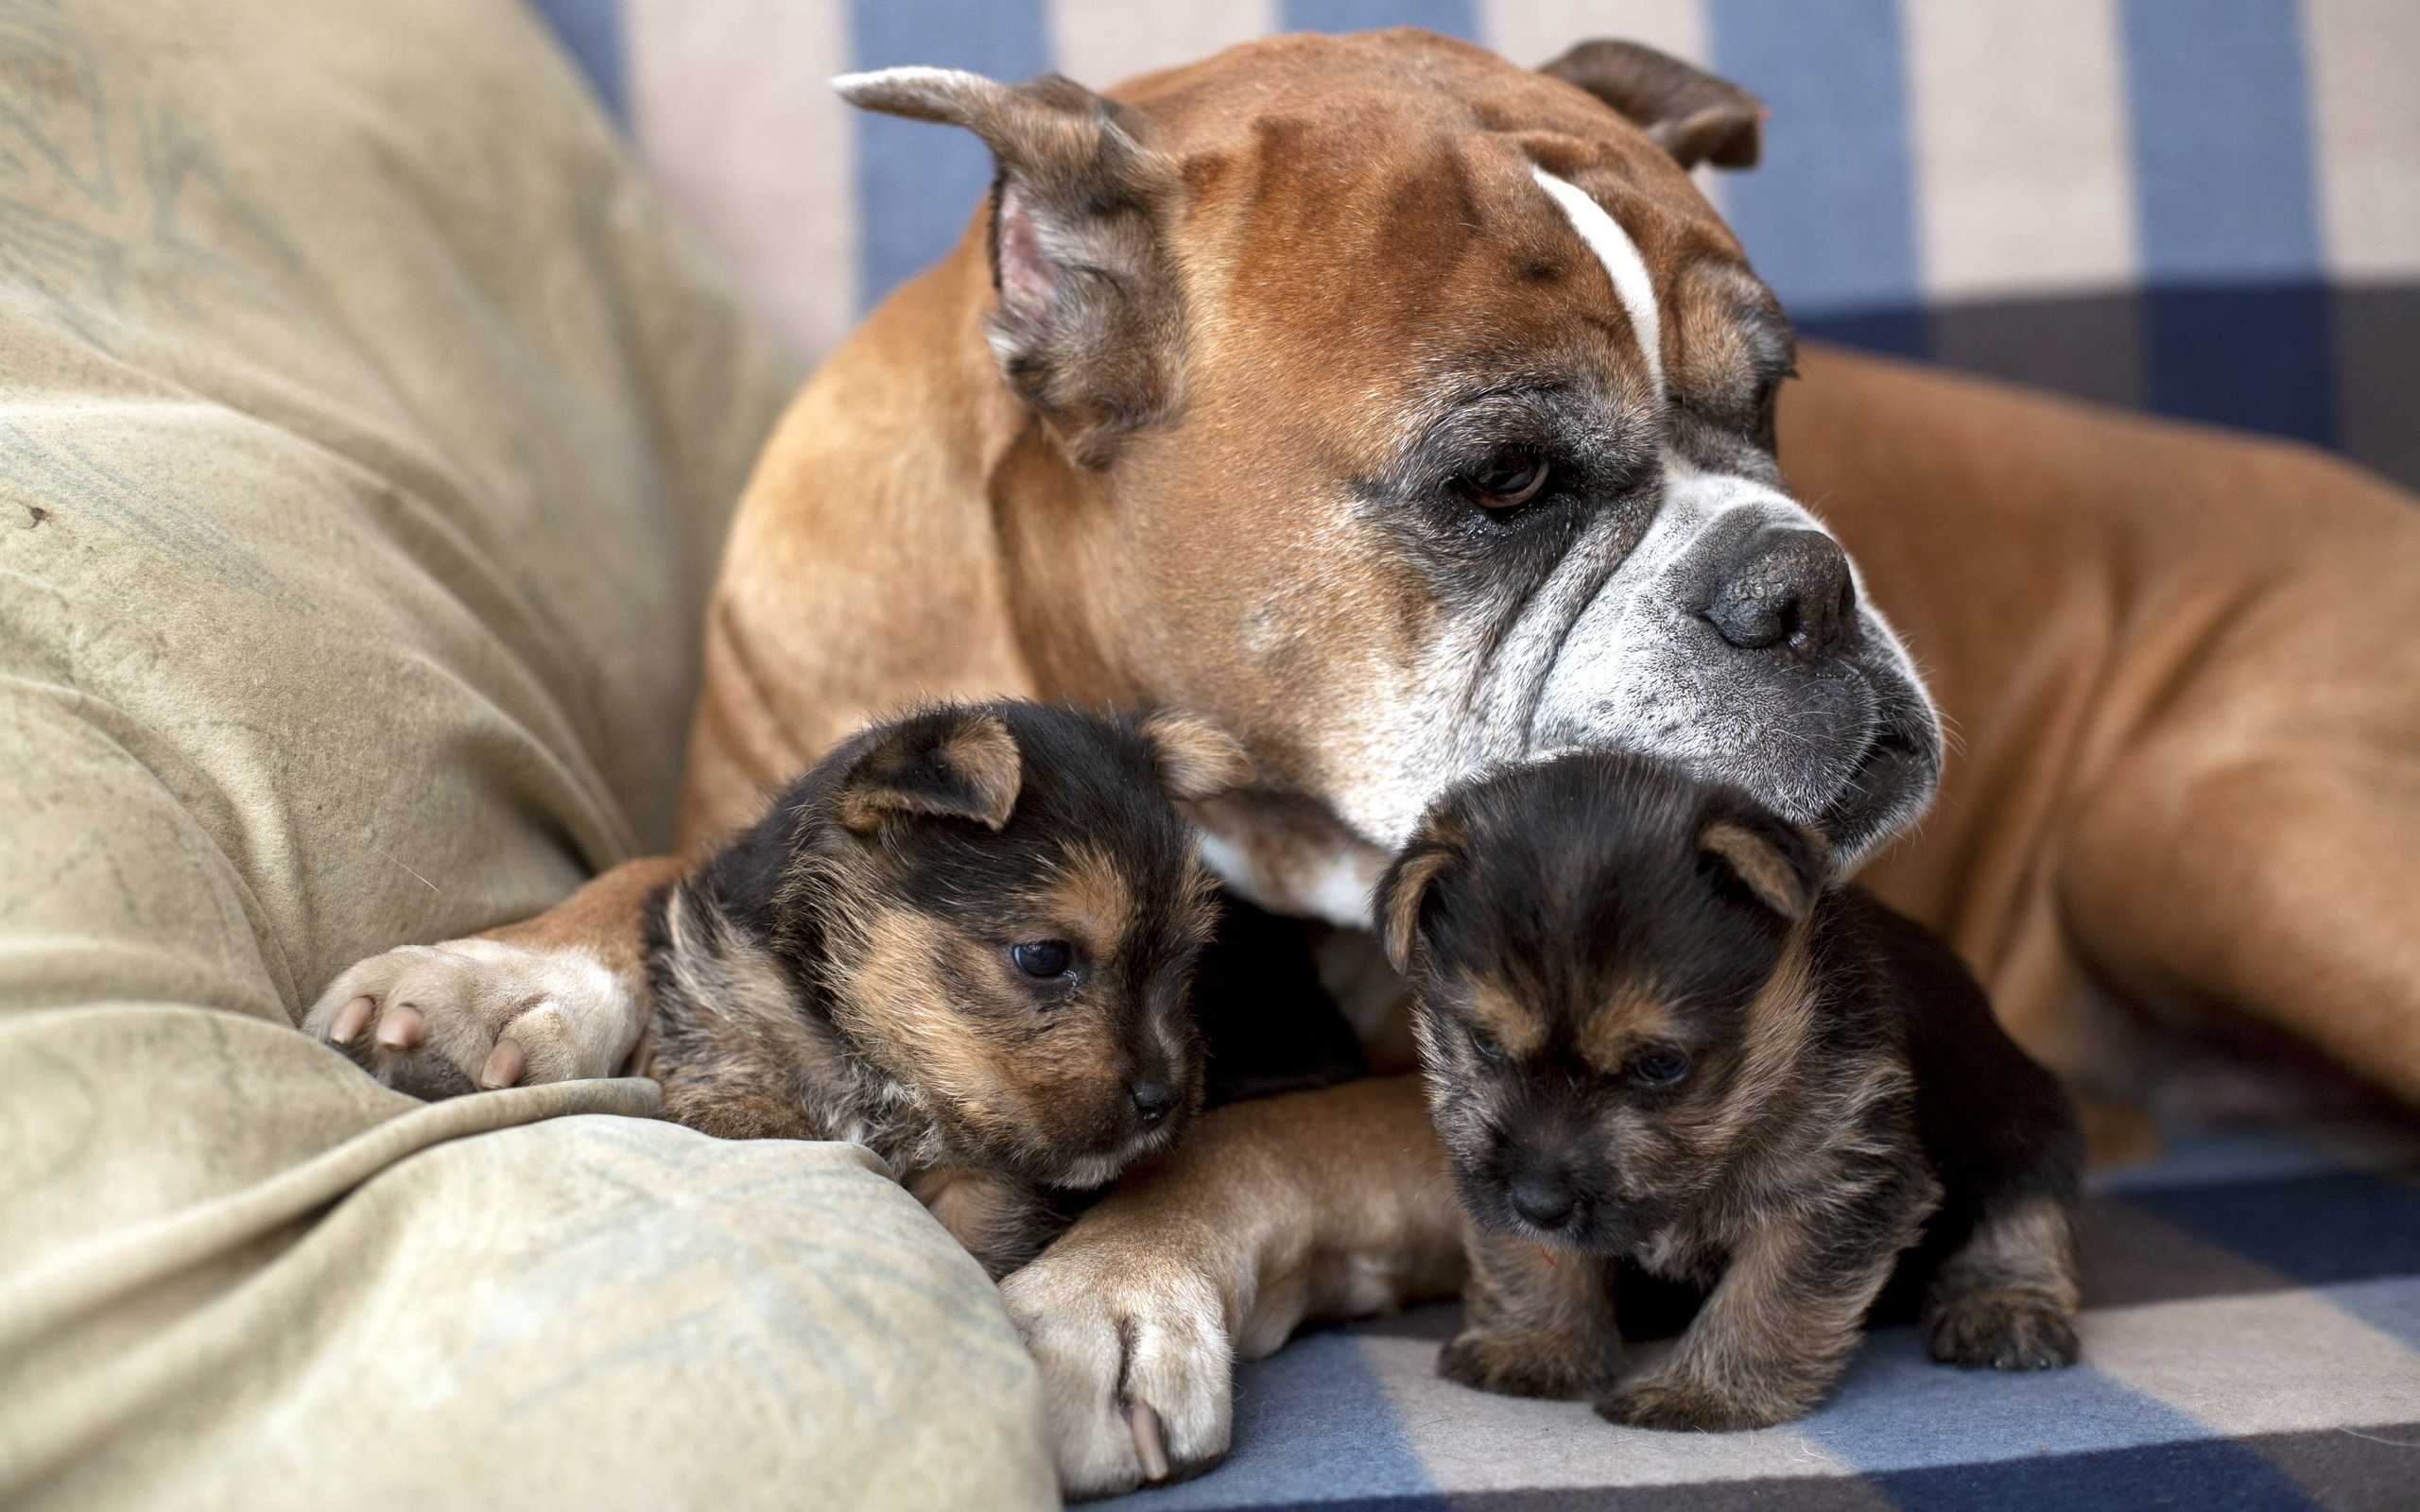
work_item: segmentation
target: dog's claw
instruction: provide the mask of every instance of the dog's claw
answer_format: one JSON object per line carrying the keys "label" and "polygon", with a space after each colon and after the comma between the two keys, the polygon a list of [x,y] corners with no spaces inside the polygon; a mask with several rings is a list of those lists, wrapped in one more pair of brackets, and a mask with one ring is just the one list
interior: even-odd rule
{"label": "dog's claw", "polygon": [[350,1044],[367,1025],[376,1007],[375,999],[363,995],[351,998],[330,1022],[328,1037],[331,1042],[339,1045]]}
{"label": "dog's claw", "polygon": [[418,1044],[425,1038],[426,1026],[424,1017],[412,1005],[400,1005],[390,1009],[381,1020],[376,1034],[377,1044],[392,1049],[404,1049]]}
{"label": "dog's claw", "polygon": [[1144,1479],[1148,1484],[1167,1480],[1170,1469],[1165,1448],[1158,1413],[1148,1403],[1137,1401],[1131,1405],[1129,1413],[1130,1424]]}
{"label": "dog's claw", "polygon": [[511,1086],[519,1079],[526,1063],[526,1056],[518,1041],[509,1037],[499,1040],[483,1065],[478,1079],[481,1090],[496,1090]]}

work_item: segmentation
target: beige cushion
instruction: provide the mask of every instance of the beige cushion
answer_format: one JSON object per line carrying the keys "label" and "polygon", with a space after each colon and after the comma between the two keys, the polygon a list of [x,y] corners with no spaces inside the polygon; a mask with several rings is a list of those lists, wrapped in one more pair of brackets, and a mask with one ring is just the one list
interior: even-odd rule
{"label": "beige cushion", "polygon": [[290,1030],[321,984],[364,953],[467,933],[544,908],[592,870],[666,845],[694,676],[698,610],[729,504],[789,381],[661,214],[567,66],[516,0],[76,0],[0,17],[0,1493],[43,1504],[885,1504],[1048,1502],[1031,1373],[980,1270],[858,1153],[832,1146],[723,1144],[629,1116],[652,1107],[648,1083],[596,1083],[421,1109]]}

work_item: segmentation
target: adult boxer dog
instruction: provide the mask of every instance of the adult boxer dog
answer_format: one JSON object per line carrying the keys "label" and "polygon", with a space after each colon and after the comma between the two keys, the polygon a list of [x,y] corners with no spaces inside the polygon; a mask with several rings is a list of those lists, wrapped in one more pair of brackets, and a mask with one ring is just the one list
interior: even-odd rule
{"label": "adult boxer dog", "polygon": [[[1748,94],[1643,49],[1591,43],[1534,75],[1460,43],[1400,32],[1269,40],[1097,96],[1059,79],[1011,89],[963,75],[911,69],[843,81],[859,104],[968,125],[994,146],[1002,177],[957,252],[892,297],[806,388],[769,444],[736,521],[714,604],[683,814],[688,846],[746,821],[769,788],[874,713],[921,696],[1018,695],[1197,708],[1247,742],[1264,782],[1200,813],[1227,878],[1270,906],[1350,922],[1427,799],[1473,768],[1603,742],[1640,747],[1742,787],[1854,857],[1874,850],[1921,809],[1942,759],[1933,713],[1836,543],[1785,491],[1772,452],[1773,392],[1792,361],[1787,326],[1683,165],[1754,161],[1759,109]],[[1883,554],[1968,745],[1941,822],[1882,867],[1883,895],[1951,933],[2055,1066],[2076,981],[2253,1009],[2312,1033],[2407,1091],[2420,1091],[2420,931],[2407,930],[2416,826],[2380,794],[2408,782],[2420,683],[2420,547],[2389,491],[2286,450],[2213,442],[1845,359],[1824,359],[1790,415],[1789,454],[1808,491]],[[1269,1352],[1303,1319],[1450,1292],[1461,1278],[1458,1219],[1414,1083],[1384,1078],[1220,1108],[1003,1288],[1045,1374],[1063,1485],[1089,1495],[1206,1463],[1226,1447],[1230,1362]],[[683,861],[618,868],[542,919],[496,931],[470,968],[386,986],[481,1028],[490,1081],[605,1074],[639,1032],[638,901]],[[2278,902],[2358,887],[2360,917],[2329,933]],[[2327,580],[2290,592],[2286,570],[2314,561]]]}

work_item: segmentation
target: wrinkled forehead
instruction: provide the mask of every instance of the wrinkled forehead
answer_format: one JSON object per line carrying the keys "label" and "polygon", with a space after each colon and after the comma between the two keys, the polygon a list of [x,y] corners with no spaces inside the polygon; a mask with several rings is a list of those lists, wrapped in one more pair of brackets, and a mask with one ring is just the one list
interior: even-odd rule
{"label": "wrinkled forehead", "polygon": [[[1735,241],[1671,163],[1639,164],[1616,145],[1552,134],[1446,129],[1395,110],[1340,131],[1264,121],[1253,152],[1225,171],[1239,181],[1196,202],[1195,215],[1218,225],[1187,274],[1197,294],[1191,354],[1206,376],[1248,377],[1260,392],[1292,388],[1298,415],[1317,414],[1323,432],[1357,422],[1365,433],[1346,442],[1366,456],[1401,438],[1405,426],[1487,388],[1565,386],[1654,402],[1668,389],[1732,388],[1787,358],[1787,337],[1772,299],[1748,269]],[[1367,131],[1388,138],[1374,154],[1354,140]]]}

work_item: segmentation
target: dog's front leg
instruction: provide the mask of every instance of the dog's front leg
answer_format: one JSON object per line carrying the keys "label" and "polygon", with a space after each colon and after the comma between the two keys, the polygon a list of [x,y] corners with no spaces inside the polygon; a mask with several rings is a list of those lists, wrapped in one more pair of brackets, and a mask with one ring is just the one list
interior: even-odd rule
{"label": "dog's front leg", "polygon": [[1272,1352],[1307,1317],[1366,1314],[1418,1298],[1450,1296],[1463,1276],[1461,1218],[1443,1153],[1431,1133],[1417,1078],[1373,1079],[1233,1105],[1208,1113],[1169,1155],[1131,1175],[1032,1263],[1002,1282],[1002,1294],[1041,1371],[1062,1489],[1070,1498],[1101,1496],[1208,1467],[1229,1447],[1231,1366]]}
{"label": "dog's front leg", "polygon": [[685,868],[675,857],[654,857],[624,864],[599,875],[545,914],[464,939],[398,948],[355,963],[328,987],[304,1020],[303,1030],[345,1054],[388,1085],[427,1099],[511,1086],[615,1075],[631,1057],[646,1027],[651,1003],[640,939],[647,899]]}
{"label": "dog's front leg", "polygon": [[1596,1400],[1597,1410],[1611,1421],[1638,1427],[1724,1431],[1770,1426],[1804,1415],[1834,1383],[1859,1340],[1863,1317],[1891,1275],[1899,1252],[1918,1237],[1923,1220],[1938,1200],[1938,1188],[1927,1178],[1908,1176],[1803,1215],[1778,1213],[1749,1230],[1733,1250],[1729,1266],[1667,1362]]}
{"label": "dog's front leg", "polygon": [[1440,1353],[1438,1373],[1463,1384],[1501,1394],[1571,1399],[1591,1397],[1611,1387],[1619,1371],[1624,1349],[1608,1287],[1610,1263],[1602,1257],[1572,1251],[1554,1252],[1533,1240],[1500,1234],[1472,1234],[1467,1246],[1472,1274],[1464,1289],[1464,1328]]}

